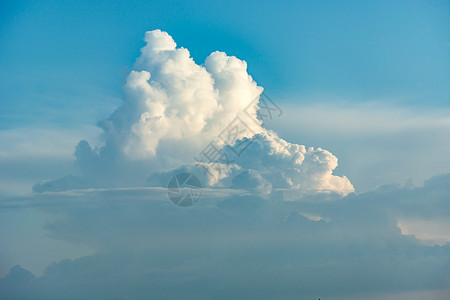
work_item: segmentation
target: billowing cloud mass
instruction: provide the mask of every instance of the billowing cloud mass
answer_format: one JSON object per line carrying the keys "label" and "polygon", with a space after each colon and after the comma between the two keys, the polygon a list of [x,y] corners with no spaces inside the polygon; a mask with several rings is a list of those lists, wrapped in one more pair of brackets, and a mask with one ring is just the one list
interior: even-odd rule
{"label": "billowing cloud mass", "polygon": [[199,175],[206,186],[247,188],[256,190],[260,193],[269,193],[274,189],[292,189],[302,193],[330,192],[345,195],[355,190],[347,178],[333,175],[333,171],[338,165],[336,156],[320,148],[306,148],[300,145],[289,143],[263,127],[262,108],[257,105],[263,90],[247,72],[247,62],[221,52],[214,52],[206,58],[204,65],[197,65],[186,48],[178,48],[170,35],[159,30],[146,32],[145,38],[146,44],[126,80],[124,103],[106,120],[98,124],[103,130],[104,145],[93,149],[87,141],[81,141],[75,152],[77,163],[83,172],[81,178],[67,177],[35,185],[34,191],[63,190],[84,187],[102,187],[133,186],[145,184],[167,186],[167,181],[155,180],[156,175],[167,180],[168,175],[184,169]]}
{"label": "billowing cloud mass", "polygon": [[[202,65],[196,65],[185,48],[179,48],[167,33],[157,30],[146,33],[146,45],[126,80],[124,102],[109,118],[99,123],[103,141],[99,146],[82,139],[75,149],[76,162],[81,172],[35,185],[33,195],[0,200],[0,211],[8,226],[0,226],[0,235],[22,242],[30,235],[29,247],[16,248],[0,247],[0,253],[19,252],[17,261],[8,260],[2,269],[11,269],[0,281],[0,299],[234,299],[426,299],[447,300],[450,286],[450,232],[443,229],[450,218],[450,174],[437,176],[416,187],[411,183],[403,185],[391,184],[363,193],[355,193],[349,179],[332,174],[338,164],[337,158],[327,150],[299,145],[282,139],[277,133],[266,129],[268,97],[247,72],[245,62],[221,52],[212,53]],[[22,231],[42,225],[48,239],[90,249],[71,258],[65,250],[61,256],[51,258],[42,274],[31,265],[29,258],[41,260],[46,249],[33,230],[31,234],[16,232],[17,214],[25,210],[28,223],[20,224]],[[176,208],[168,199],[167,185],[173,175],[186,172],[195,174],[203,182],[202,198],[188,209]]]}

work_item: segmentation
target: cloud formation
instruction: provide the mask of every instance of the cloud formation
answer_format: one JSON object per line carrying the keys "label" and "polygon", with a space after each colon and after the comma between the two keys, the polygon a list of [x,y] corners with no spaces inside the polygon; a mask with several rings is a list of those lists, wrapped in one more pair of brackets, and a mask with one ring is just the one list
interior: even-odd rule
{"label": "cloud formation", "polygon": [[[247,62],[221,52],[214,52],[206,58],[204,65],[197,65],[186,48],[178,48],[170,35],[159,30],[146,32],[144,47],[126,81],[124,103],[107,119],[98,124],[103,130],[104,146],[94,149],[84,140],[79,143],[75,152],[77,163],[83,173],[82,178],[67,177],[34,186],[36,192],[65,190],[83,187],[98,187],[137,186],[150,182],[165,187],[168,181],[153,180],[155,176],[175,172],[182,167],[203,176],[205,186],[255,188],[255,179],[258,192],[269,193],[275,188],[293,189],[303,193],[334,193],[345,195],[355,190],[347,178],[333,175],[333,171],[337,166],[337,158],[331,153],[320,148],[315,149],[287,142],[274,133],[264,129],[261,111],[265,108],[257,105],[263,90],[247,72]],[[237,152],[236,147],[241,147]]]}
{"label": "cloud formation", "polygon": [[[426,219],[440,220],[449,218],[450,175],[434,177],[422,187],[391,185],[363,194],[352,194],[335,201],[324,201],[325,195],[308,196],[306,201],[280,201],[280,194],[265,198],[235,189],[204,189],[203,198],[196,205],[186,209],[176,209],[167,199],[167,190],[160,188],[98,189],[32,195],[31,199],[21,199],[9,208],[26,207],[37,209],[50,217],[44,227],[54,239],[90,246],[98,253],[71,260],[67,259],[50,264],[42,276],[35,277],[18,267],[13,268],[8,276],[0,280],[0,298],[45,299],[68,299],[91,298],[94,294],[96,299],[144,299],[150,296],[160,299],[225,299],[234,298],[257,299],[318,299],[361,299],[358,293],[373,294],[374,299],[402,299],[397,294],[407,291],[430,291],[426,299],[446,299],[450,266],[449,245],[423,243],[420,235],[415,236],[400,229],[398,220]],[[251,182],[257,188],[263,180],[251,171],[247,171],[235,183],[238,189],[240,181]],[[2,203],[0,208],[7,208],[9,203]],[[404,295],[403,299],[416,299]]]}
{"label": "cloud formation", "polygon": [[[170,35],[159,30],[148,31],[145,36],[146,46],[141,49],[141,55],[136,61],[133,71],[128,75],[125,86],[125,103],[107,120],[100,123],[105,132],[106,147],[114,148],[131,159],[139,159],[160,156],[184,157],[183,153],[166,153],[167,148],[164,143],[174,142],[189,149],[198,150],[214,138],[242,111],[261,94],[262,90],[247,72],[247,66],[245,62],[221,52],[214,52],[206,60],[204,66],[197,65],[186,48],[178,48]],[[253,132],[258,133],[263,129],[257,124],[251,124]],[[251,113],[256,120],[256,107]],[[252,136],[244,134],[237,138]]]}

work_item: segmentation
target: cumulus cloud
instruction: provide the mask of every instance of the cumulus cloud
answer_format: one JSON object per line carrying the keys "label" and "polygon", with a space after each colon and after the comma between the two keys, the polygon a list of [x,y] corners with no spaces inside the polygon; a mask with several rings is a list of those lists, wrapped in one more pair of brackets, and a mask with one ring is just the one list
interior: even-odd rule
{"label": "cumulus cloud", "polygon": [[274,187],[281,188],[290,188],[298,190],[302,192],[335,192],[344,195],[354,191],[352,184],[345,176],[341,177],[332,174],[333,170],[338,166],[338,159],[328,151],[318,148],[309,147],[307,150],[305,146],[290,143],[280,138],[273,132],[264,132],[252,138],[253,143],[242,155],[239,161],[240,166],[247,169],[259,170],[262,177],[271,182]]}
{"label": "cumulus cloud", "polygon": [[[450,125],[450,110],[443,107],[432,107],[399,105],[396,100],[367,102],[363,103],[330,98],[317,97],[312,99],[303,98],[301,103],[292,99],[290,104],[283,104],[284,113],[282,118],[274,118],[269,127],[274,130],[282,137],[292,142],[320,146],[326,149],[332,149],[334,154],[339,158],[339,171],[350,179],[358,192],[364,192],[372,190],[379,186],[394,183],[403,183],[410,179],[416,184],[422,184],[426,180],[434,175],[448,172],[450,163]],[[308,130],[298,130],[298,128],[307,128]]]}
{"label": "cumulus cloud", "polygon": [[[383,186],[370,192],[356,195],[348,177],[333,174],[339,160],[329,151],[288,142],[272,131],[265,129],[260,109],[255,104],[263,91],[248,74],[245,62],[221,52],[212,53],[201,66],[191,59],[187,49],[179,48],[167,33],[157,30],[146,33],[146,45],[126,80],[124,102],[109,118],[99,123],[103,140],[101,147],[93,147],[85,140],[80,141],[75,150],[76,162],[83,176],[67,176],[35,185],[33,196],[0,201],[0,209],[6,216],[18,209],[45,216],[44,229],[56,241],[89,247],[79,259],[64,259],[49,265],[42,276],[36,276],[16,265],[0,282],[0,298],[43,299],[146,299],[150,296],[159,299],[281,299],[316,299],[320,297],[337,299],[366,299],[391,299],[408,298],[447,299],[449,284],[449,235],[439,226],[447,226],[449,217],[450,175],[437,176],[418,188],[412,184]],[[189,208],[177,209],[167,199],[167,184],[172,176],[183,172],[194,173],[204,184],[201,201]],[[13,226],[2,226],[8,240],[19,239]],[[210,161],[201,160],[205,153],[215,157]],[[24,221],[23,228],[37,224]],[[37,258],[46,250],[32,252]],[[225,137],[232,133],[231,144]],[[33,250],[40,246],[33,241]],[[414,291],[406,297],[404,291]]]}
{"label": "cumulus cloud", "polygon": [[98,124],[103,130],[104,145],[99,148],[92,148],[87,141],[80,141],[75,152],[77,163],[83,173],[83,178],[77,180],[71,177],[36,185],[33,191],[58,190],[92,186],[97,187],[134,186],[148,183],[166,187],[167,183],[155,179],[156,175],[171,174],[183,168],[203,176],[203,181],[206,186],[247,188],[266,195],[276,188],[294,189],[302,193],[332,192],[345,195],[355,190],[347,178],[333,175],[333,171],[337,166],[337,158],[329,152],[320,148],[309,148],[288,142],[263,128],[262,108],[257,105],[263,90],[247,72],[247,62],[221,52],[215,52],[208,56],[203,65],[196,64],[187,49],[179,47],[168,33],[156,30],[145,33],[145,45],[126,81],[124,88],[125,94],[124,103],[107,119]]}
{"label": "cumulus cloud", "polygon": [[[117,147],[119,151],[131,159],[147,158],[157,156],[166,156],[164,142],[175,141],[186,149],[181,149],[176,158],[183,157],[181,150],[198,150],[219,134],[238,114],[261,94],[262,90],[247,73],[247,66],[245,62],[220,52],[214,52],[206,60],[204,66],[197,65],[186,48],[177,48],[171,36],[159,29],[145,33],[146,46],[141,49],[141,56],[137,59],[133,71],[128,75],[125,87],[125,103],[107,120],[100,123],[106,134],[107,146]],[[251,124],[253,131],[258,132],[263,129],[257,124]],[[256,109],[251,112],[256,120]],[[239,137],[252,137],[245,134]]]}

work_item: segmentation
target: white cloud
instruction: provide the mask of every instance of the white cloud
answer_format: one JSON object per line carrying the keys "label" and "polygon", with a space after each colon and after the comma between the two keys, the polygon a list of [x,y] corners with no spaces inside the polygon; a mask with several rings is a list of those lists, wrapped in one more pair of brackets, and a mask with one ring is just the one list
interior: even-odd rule
{"label": "white cloud", "polygon": [[[245,62],[220,52],[214,52],[205,60],[205,66],[197,65],[186,48],[177,48],[172,38],[165,32],[156,30],[147,32],[145,38],[146,44],[127,79],[125,87],[125,104],[112,115],[110,119],[102,123],[108,141],[115,141],[114,146],[119,147],[129,158],[134,159],[166,156],[164,141],[176,141],[178,146],[184,151],[190,149],[198,151],[213,139],[240,113],[261,94],[262,90],[247,73],[247,66]],[[262,129],[257,124],[252,124],[253,131],[259,133]],[[252,137],[244,134],[238,137]],[[179,153],[177,157],[187,157]],[[253,114],[256,120],[256,112],[252,111]],[[196,152],[191,152],[191,158]]]}
{"label": "white cloud", "polygon": [[[302,145],[292,144],[280,138],[273,132],[262,132],[245,141],[249,143],[247,148],[238,157],[234,156],[231,148],[224,148],[226,156],[235,158],[232,165],[214,164],[205,164],[211,174],[209,184],[213,185],[218,182],[222,187],[231,185],[225,181],[231,177],[233,182],[240,181],[236,186],[243,188],[249,187],[253,188],[256,180],[262,185],[267,186],[263,190],[267,193],[274,189],[288,189],[295,190],[298,198],[303,194],[326,193],[332,192],[343,195],[347,195],[355,190],[346,176],[341,177],[333,175],[333,171],[338,165],[336,157],[329,152],[320,148],[315,149],[311,147],[307,149]],[[252,173],[253,180],[249,180],[248,175],[244,178],[241,174],[248,174],[249,169]]]}
{"label": "white cloud", "polygon": [[403,235],[412,235],[419,240],[425,245],[431,245],[429,246],[438,245],[442,246],[450,242],[450,220],[446,219],[441,219],[432,219],[428,220],[422,219],[401,219],[397,220],[397,225],[400,229]]}
{"label": "white cloud", "polygon": [[[100,122],[105,142],[104,146],[92,149],[86,141],[81,141],[74,152],[85,177],[78,181],[71,178],[36,186],[35,191],[54,190],[87,187],[83,182],[99,187],[134,186],[142,185],[151,173],[156,174],[170,173],[184,166],[194,172],[195,159],[210,145],[221,154],[215,157],[208,156],[206,161],[201,158],[197,168],[207,168],[208,174],[204,181],[208,186],[229,187],[233,184],[243,186],[235,181],[244,179],[243,174],[252,174],[250,189],[267,194],[274,188],[288,188],[303,193],[336,193],[345,195],[355,190],[347,178],[334,175],[333,171],[337,166],[337,158],[328,151],[318,148],[308,148],[287,142],[272,132],[267,132],[262,126],[262,121],[257,116],[258,108],[256,104],[263,90],[247,72],[247,62],[221,52],[214,52],[206,58],[204,65],[197,65],[185,48],[177,48],[172,38],[165,32],[156,30],[145,33],[145,45],[126,81],[124,103],[107,120]],[[242,153],[234,153],[237,162],[224,164],[219,158],[225,153],[233,157],[231,147],[250,141],[251,146]],[[256,190],[254,184],[256,177],[259,183]],[[164,187],[168,182],[159,182]]]}
{"label": "white cloud", "polygon": [[413,107],[376,103],[348,103],[342,101],[328,102],[318,99],[316,103],[305,103],[293,105],[283,104],[284,112],[283,118],[273,120],[271,128],[281,136],[295,143],[300,142],[310,145],[319,146],[329,150],[339,158],[340,165],[337,170],[337,174],[345,174],[350,180],[358,192],[365,192],[384,184],[403,183],[410,178],[416,184],[421,184],[427,179],[438,174],[447,173],[450,166],[450,110],[442,108],[424,107]]}

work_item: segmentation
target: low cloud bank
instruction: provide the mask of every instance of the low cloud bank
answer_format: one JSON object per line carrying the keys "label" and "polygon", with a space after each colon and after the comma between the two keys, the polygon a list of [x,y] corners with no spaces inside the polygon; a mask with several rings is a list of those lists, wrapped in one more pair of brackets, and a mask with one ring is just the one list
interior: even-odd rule
{"label": "low cloud bank", "polygon": [[[281,192],[264,198],[240,189],[204,189],[202,199],[190,208],[175,208],[167,198],[167,191],[162,188],[101,189],[39,194],[16,203],[46,212],[49,216],[45,228],[53,238],[68,242],[86,245],[96,250],[97,254],[73,260],[63,260],[50,265],[41,277],[35,277],[16,267],[0,283],[1,297],[10,298],[20,296],[24,299],[92,298],[101,299],[144,299],[150,295],[159,299],[197,298],[216,299],[243,298],[249,299],[334,298],[371,293],[385,299],[384,294],[420,290],[447,290],[450,266],[450,244],[424,242],[421,236],[406,232],[399,227],[398,220],[424,219],[437,221],[449,218],[450,175],[441,175],[430,180],[422,187],[394,185],[384,186],[364,194],[352,194],[335,201],[326,201],[326,194],[308,195],[301,201],[283,201]],[[252,181],[257,188],[262,179],[248,171],[242,180]]]}

